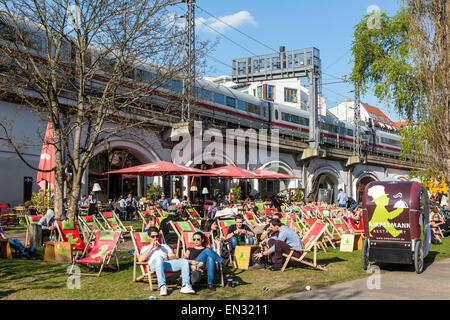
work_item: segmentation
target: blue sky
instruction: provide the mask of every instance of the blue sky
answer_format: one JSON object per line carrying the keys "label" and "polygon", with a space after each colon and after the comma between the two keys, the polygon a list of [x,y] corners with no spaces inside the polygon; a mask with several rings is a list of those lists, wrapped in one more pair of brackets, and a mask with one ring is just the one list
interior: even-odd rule
{"label": "blue sky", "polygon": [[[201,8],[196,10],[197,26],[197,37],[201,40],[220,40],[214,51],[209,54],[215,58],[209,58],[206,76],[217,76],[225,74],[231,75],[231,63],[234,58],[252,56],[252,53],[258,54],[274,53],[268,47],[278,50],[281,45],[285,46],[287,50],[299,49],[314,46],[320,50],[322,62],[323,95],[326,99],[327,107],[332,107],[347,99],[354,99],[353,86],[347,83],[333,84],[325,84],[337,81],[345,75],[350,73],[353,65],[351,51],[354,27],[367,12],[368,8],[373,5],[379,7],[381,11],[391,15],[395,14],[399,7],[398,0],[246,0],[229,0],[225,1],[211,0],[197,0],[197,5]],[[383,102],[379,102],[376,97],[370,93],[362,97],[362,101],[379,108],[395,121],[401,120],[399,116]],[[201,9],[206,11],[234,26],[239,30],[261,42],[266,46],[260,44],[241,34],[237,31],[219,22]],[[225,36],[233,40],[236,44],[225,38]],[[217,33],[211,29],[221,32],[224,36]]]}

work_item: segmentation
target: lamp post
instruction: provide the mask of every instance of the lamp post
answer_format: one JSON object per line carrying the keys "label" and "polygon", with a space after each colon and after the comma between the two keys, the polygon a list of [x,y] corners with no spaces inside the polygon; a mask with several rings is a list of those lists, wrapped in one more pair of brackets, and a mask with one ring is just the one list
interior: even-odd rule
{"label": "lamp post", "polygon": [[98,200],[98,194],[95,194],[94,192],[98,192],[102,191],[100,186],[99,183],[94,183],[92,191],[96,197],[97,202]]}

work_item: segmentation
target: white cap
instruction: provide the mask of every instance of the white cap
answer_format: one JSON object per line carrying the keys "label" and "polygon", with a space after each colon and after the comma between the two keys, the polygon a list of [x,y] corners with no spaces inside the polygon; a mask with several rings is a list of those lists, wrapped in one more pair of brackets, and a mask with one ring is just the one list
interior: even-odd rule
{"label": "white cap", "polygon": [[376,199],[386,194],[385,191],[385,187],[381,185],[377,185],[372,187],[368,189],[368,195],[372,197],[372,199]]}

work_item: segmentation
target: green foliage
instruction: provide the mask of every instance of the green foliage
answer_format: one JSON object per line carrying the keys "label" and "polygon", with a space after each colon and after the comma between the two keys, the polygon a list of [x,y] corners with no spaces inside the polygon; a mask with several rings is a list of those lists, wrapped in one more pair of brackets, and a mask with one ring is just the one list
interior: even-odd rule
{"label": "green foliage", "polygon": [[304,201],[304,194],[302,190],[298,189],[296,189],[294,195],[293,195],[291,200],[297,202]]}
{"label": "green foliage", "polygon": [[406,10],[402,9],[394,17],[389,17],[385,14],[381,14],[380,28],[371,27],[368,23],[370,16],[366,15],[362,20],[355,28],[352,50],[354,58],[354,67],[351,74],[352,83],[358,84],[362,94],[366,93],[369,88],[373,85],[374,93],[377,98],[385,101],[389,104],[393,104],[399,113],[404,114],[410,119],[413,119],[413,114],[419,100],[415,93],[416,83],[414,77],[415,69],[411,62],[409,55],[409,48],[410,40],[408,31],[409,29],[409,20]]}
{"label": "green foliage", "polygon": [[153,203],[154,203],[160,199],[162,192],[160,186],[151,185],[147,187],[147,191],[146,195],[147,199]]}
{"label": "green foliage", "polygon": [[53,193],[53,189],[48,189],[44,191],[42,190],[41,190],[37,192],[33,192],[32,195],[31,202],[34,207],[39,214],[44,215],[49,207],[53,205],[52,204],[51,196]]}
{"label": "green foliage", "polygon": [[234,201],[237,201],[242,200],[242,191],[240,185],[236,184],[235,184],[232,189],[231,194],[232,198],[233,196]]}

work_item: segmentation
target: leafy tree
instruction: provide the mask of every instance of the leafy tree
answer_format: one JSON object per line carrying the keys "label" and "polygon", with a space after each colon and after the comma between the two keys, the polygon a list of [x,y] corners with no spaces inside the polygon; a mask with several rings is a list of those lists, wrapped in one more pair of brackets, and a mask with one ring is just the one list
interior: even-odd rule
{"label": "leafy tree", "polygon": [[355,27],[353,46],[354,66],[351,76],[353,83],[360,88],[362,94],[366,93],[369,88],[373,88],[375,96],[381,101],[386,102],[409,120],[410,125],[401,130],[402,140],[402,157],[409,159],[413,165],[421,169],[421,176],[445,176],[448,182],[450,177],[450,127],[449,86],[449,48],[448,27],[449,8],[448,1],[438,0],[403,0],[399,11],[392,18],[382,13],[377,24],[370,23],[373,19],[373,15],[366,15]]}

